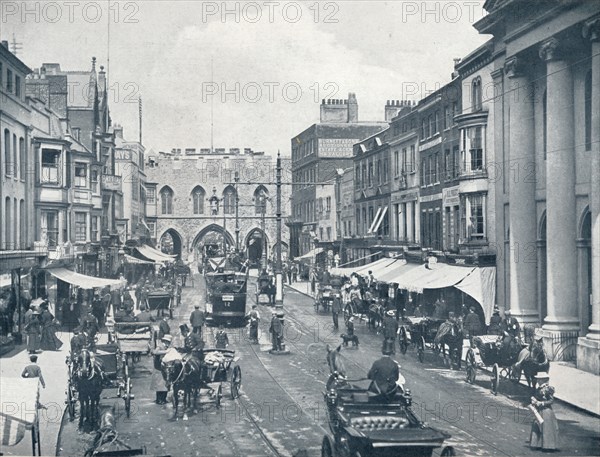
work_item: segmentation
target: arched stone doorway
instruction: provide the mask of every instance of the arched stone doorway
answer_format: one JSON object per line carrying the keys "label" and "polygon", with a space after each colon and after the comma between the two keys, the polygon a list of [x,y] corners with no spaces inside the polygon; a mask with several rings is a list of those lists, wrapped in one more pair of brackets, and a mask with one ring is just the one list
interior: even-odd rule
{"label": "arched stone doorway", "polygon": [[579,309],[580,323],[580,330],[581,334],[585,334],[592,321],[592,308],[591,304],[592,284],[591,280],[592,276],[592,261],[591,242],[592,234],[591,213],[586,206],[580,221],[579,236],[577,240],[578,266],[578,301],[580,305]]}
{"label": "arched stone doorway", "polygon": [[[281,248],[282,262],[286,263],[289,257],[289,249],[288,244],[282,241],[281,244]],[[277,244],[279,243],[275,243],[272,249],[272,259],[274,263],[276,260],[275,258],[277,254]]]}
{"label": "arched stone doorway", "polygon": [[244,244],[246,251],[246,255],[252,266],[259,266],[264,253],[266,258],[268,258],[268,239],[265,233],[260,228],[255,228],[248,233]]}
{"label": "arched stone doorway", "polygon": [[202,258],[204,251],[210,256],[222,255],[224,251],[223,249],[228,250],[235,245],[234,239],[229,232],[225,231],[222,226],[215,224],[211,224],[200,231],[196,236],[192,244],[192,248],[194,253],[194,257],[197,261]]}
{"label": "arched stone doorway", "polygon": [[182,238],[176,230],[172,229],[167,229],[162,235],[159,241],[160,250],[165,253],[181,257],[182,253]]}
{"label": "arched stone doorway", "polygon": [[544,212],[541,218],[538,226],[537,249],[538,275],[538,305],[540,321],[542,324],[547,315],[547,263],[546,240],[546,213]]}

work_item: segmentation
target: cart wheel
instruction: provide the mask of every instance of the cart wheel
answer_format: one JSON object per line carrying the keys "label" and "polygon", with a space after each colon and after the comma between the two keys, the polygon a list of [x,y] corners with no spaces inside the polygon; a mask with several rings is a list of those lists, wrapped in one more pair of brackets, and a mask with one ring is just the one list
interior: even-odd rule
{"label": "cart wheel", "polygon": [[321,453],[321,457],[333,457],[333,452],[330,441],[327,437],[324,437],[322,442]]}
{"label": "cart wheel", "polygon": [[219,408],[221,404],[222,394],[222,386],[220,383],[219,386],[217,388],[215,395],[215,403],[217,408]]}
{"label": "cart wheel", "polygon": [[347,324],[350,318],[354,313],[353,307],[351,303],[348,303],[344,308],[344,320],[346,324]]}
{"label": "cart wheel", "polygon": [[497,363],[496,362],[493,366],[492,370],[491,379],[491,390],[494,395],[497,395],[499,382],[499,368]]}
{"label": "cart wheel", "polygon": [[230,386],[231,398],[234,400],[240,396],[240,388],[242,380],[242,376],[241,369],[237,364],[233,369],[231,377]]}
{"label": "cart wheel", "polygon": [[424,337],[420,337],[420,339],[418,342],[418,354],[417,354],[419,362],[423,363],[424,362],[425,342]]}
{"label": "cart wheel", "polygon": [[67,389],[67,408],[70,422],[71,421],[73,421],[75,417],[75,402],[76,402],[74,397],[71,385],[69,385]]}
{"label": "cart wheel", "polygon": [[475,356],[473,349],[469,348],[466,357],[466,371],[467,377],[466,379],[468,383],[473,384],[476,378],[476,369],[477,371]]}
{"label": "cart wheel", "polygon": [[456,453],[453,447],[451,446],[447,446],[449,447],[446,447],[442,450],[441,455],[443,457],[451,457],[456,456]]}
{"label": "cart wheel", "polygon": [[125,393],[124,397],[125,403],[126,417],[128,418],[130,417],[131,407],[131,381],[128,379],[126,379]]}

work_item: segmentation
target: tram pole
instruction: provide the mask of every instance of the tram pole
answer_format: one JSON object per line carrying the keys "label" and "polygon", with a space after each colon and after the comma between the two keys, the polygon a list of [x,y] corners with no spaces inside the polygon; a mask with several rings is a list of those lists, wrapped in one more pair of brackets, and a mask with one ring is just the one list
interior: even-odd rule
{"label": "tram pole", "polygon": [[240,231],[239,222],[239,199],[238,188],[239,178],[239,174],[236,170],[234,178],[235,186],[234,185],[235,191],[235,244],[236,252],[240,253],[239,252],[240,248],[239,243],[239,235]]}
{"label": "tram pole", "polygon": [[276,282],[276,290],[275,303],[277,308],[283,308],[283,280],[282,257],[281,243],[282,231],[281,187],[281,174],[282,172],[280,151],[278,151],[276,166],[276,235],[277,239],[276,250],[276,264],[275,268]]}

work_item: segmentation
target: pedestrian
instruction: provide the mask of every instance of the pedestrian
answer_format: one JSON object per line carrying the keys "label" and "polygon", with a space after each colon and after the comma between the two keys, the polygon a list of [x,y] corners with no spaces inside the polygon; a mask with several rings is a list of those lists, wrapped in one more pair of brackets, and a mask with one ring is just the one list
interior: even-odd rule
{"label": "pedestrian", "polygon": [[215,336],[216,346],[217,349],[226,349],[229,345],[228,335],[227,334],[224,329],[223,325],[220,325],[218,330]]}
{"label": "pedestrian", "polygon": [[311,289],[312,294],[314,295],[316,290],[316,286],[317,276],[315,271],[314,268],[311,268],[309,275],[310,279]]}
{"label": "pedestrian", "polygon": [[48,303],[45,302],[40,306],[41,310],[40,319],[41,333],[40,346],[42,350],[58,351],[63,344],[57,337],[56,333],[58,325],[53,314],[49,311]]}
{"label": "pedestrian", "polygon": [[288,284],[291,285],[292,283],[292,278],[293,276],[292,269],[289,265],[286,267],[286,271],[288,280]]}
{"label": "pedestrian", "polygon": [[34,354],[29,356],[31,364],[30,364],[25,367],[21,375],[22,378],[39,378],[40,383],[41,383],[43,388],[45,388],[45,381],[42,374],[41,368],[37,364],[38,356]]}
{"label": "pedestrian", "polygon": [[161,339],[166,335],[170,334],[170,327],[165,318],[164,317],[159,320],[158,325],[158,338]]}
{"label": "pedestrian", "polygon": [[471,306],[469,312],[465,318],[463,325],[465,332],[465,336],[468,338],[475,336],[481,335],[481,322],[479,317],[475,311],[475,307]]}
{"label": "pedestrian", "polygon": [[389,343],[391,348],[392,353],[395,353],[395,342],[399,327],[396,319],[394,310],[387,311],[383,321],[384,346]]}
{"label": "pedestrian", "polygon": [[249,319],[249,338],[251,343],[258,343],[258,329],[260,318],[259,311],[258,313],[257,305],[253,305],[251,310],[246,316],[247,319]]}
{"label": "pedestrian", "polygon": [[502,319],[499,314],[499,309],[496,305],[494,308],[492,317],[490,318],[490,322],[487,333],[490,335],[500,335],[501,333],[501,325]]}
{"label": "pedestrian", "polygon": [[536,391],[535,396],[531,397],[531,404],[530,408],[534,412],[535,418],[532,424],[530,438],[530,447],[537,450],[540,449],[544,451],[553,451],[557,450],[558,433],[558,425],[557,420],[552,408],[554,398],[555,388],[549,385],[549,374],[544,372],[536,375],[535,379],[540,384]]}
{"label": "pedestrian", "polygon": [[29,310],[25,313],[24,320],[24,330],[27,335],[27,348],[29,353],[33,354],[40,349],[39,343],[40,341],[40,314],[37,310],[34,305],[31,305]]}
{"label": "pedestrian", "polygon": [[170,348],[172,341],[172,335],[164,335],[157,347],[152,351],[154,372],[153,372],[151,380],[151,388],[156,392],[155,403],[159,405],[163,405],[167,403],[167,397],[168,389],[161,368],[163,358]]}
{"label": "pedestrian", "polygon": [[339,327],[338,322],[338,316],[341,311],[342,313],[342,307],[341,294],[338,292],[336,292],[333,299],[332,306],[332,310],[333,326],[336,331]]}
{"label": "pedestrian", "polygon": [[294,283],[297,282],[298,278],[298,266],[294,263],[293,262],[291,270],[292,276],[292,280]]}
{"label": "pedestrian", "polygon": [[272,315],[271,323],[269,331],[272,335],[272,351],[281,351],[282,349],[283,330],[283,326],[281,321],[277,315],[278,314],[273,310]]}
{"label": "pedestrian", "polygon": [[198,333],[202,338],[202,328],[205,322],[205,313],[200,310],[200,305],[196,304],[193,311],[190,316],[190,325],[191,323],[193,333]]}

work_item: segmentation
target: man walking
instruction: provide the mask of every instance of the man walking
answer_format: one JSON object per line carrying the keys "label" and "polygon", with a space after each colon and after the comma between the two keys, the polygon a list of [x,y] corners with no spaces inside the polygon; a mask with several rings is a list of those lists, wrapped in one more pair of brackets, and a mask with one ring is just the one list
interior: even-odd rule
{"label": "man walking", "polygon": [[38,355],[32,354],[30,357],[31,364],[25,367],[22,373],[22,378],[39,378],[41,384],[44,389],[45,387],[45,381],[42,374],[41,368],[37,364]]}
{"label": "man walking", "polygon": [[395,353],[395,343],[396,337],[398,330],[398,322],[395,317],[395,312],[392,310],[387,311],[383,321],[384,346],[385,348],[386,343],[389,344],[389,348],[391,349],[392,353]]}
{"label": "man walking", "polygon": [[200,305],[196,303],[194,311],[190,314],[190,323],[193,329],[193,333],[198,334],[202,337],[202,328],[205,322],[205,316],[204,312],[200,310]]}
{"label": "man walking", "polygon": [[338,330],[338,316],[341,311],[342,311],[342,307],[341,296],[339,292],[336,292],[333,299],[332,306],[332,311],[333,325],[335,330]]}
{"label": "man walking", "polygon": [[272,335],[272,351],[281,351],[282,347],[283,327],[281,321],[277,315],[278,314],[273,310],[271,324],[269,330]]}

